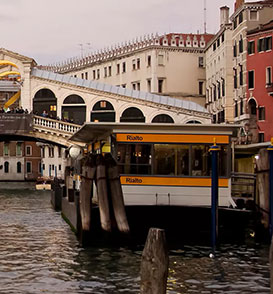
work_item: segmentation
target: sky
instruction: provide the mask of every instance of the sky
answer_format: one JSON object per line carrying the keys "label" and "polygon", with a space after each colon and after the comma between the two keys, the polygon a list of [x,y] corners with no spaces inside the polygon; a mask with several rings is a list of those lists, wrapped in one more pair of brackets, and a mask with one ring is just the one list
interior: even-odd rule
{"label": "sky", "polygon": [[88,53],[132,40],[148,34],[161,34],[173,32],[190,33],[204,32],[204,3],[206,3],[206,25],[208,33],[216,33],[219,28],[219,7],[227,5],[233,14],[234,0],[105,0],[0,0],[0,48],[4,48],[35,59],[38,64],[45,65],[63,61],[69,58],[88,54]]}

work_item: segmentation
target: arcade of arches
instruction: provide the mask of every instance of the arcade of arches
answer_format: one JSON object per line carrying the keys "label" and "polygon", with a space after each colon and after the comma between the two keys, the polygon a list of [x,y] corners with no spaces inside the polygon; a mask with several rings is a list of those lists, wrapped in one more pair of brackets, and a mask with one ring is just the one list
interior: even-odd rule
{"label": "arcade of arches", "polygon": [[[84,99],[78,95],[72,94],[65,98],[61,107],[61,119],[67,121],[82,125],[85,121],[86,115],[86,107]],[[44,111],[47,113],[48,117],[57,118],[57,99],[54,93],[49,89],[45,88],[38,91],[35,95],[33,101],[33,110],[35,114],[41,115]],[[114,107],[109,101],[101,100],[96,102],[92,108],[90,115],[90,121],[93,122],[97,121],[102,122],[114,122],[118,120]],[[146,118],[141,110],[136,107],[129,107],[124,110],[120,118],[120,122],[132,122],[145,123]],[[159,114],[152,119],[152,123],[174,123],[173,119],[170,115],[166,114]]]}

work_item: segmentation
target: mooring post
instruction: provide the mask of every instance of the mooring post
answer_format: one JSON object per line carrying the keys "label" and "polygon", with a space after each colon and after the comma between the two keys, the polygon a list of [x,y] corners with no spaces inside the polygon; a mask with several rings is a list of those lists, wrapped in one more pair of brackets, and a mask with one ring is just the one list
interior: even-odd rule
{"label": "mooring post", "polygon": [[209,151],[211,154],[212,171],[211,180],[211,242],[213,254],[215,253],[216,246],[218,234],[218,153],[220,149],[216,144],[216,140],[214,137],[214,145],[210,147]]}
{"label": "mooring post", "polygon": [[167,247],[166,243],[165,232],[164,230],[155,228],[150,228],[148,235],[142,255],[141,266],[141,277],[140,294],[166,294],[167,284],[168,270],[169,260]]}

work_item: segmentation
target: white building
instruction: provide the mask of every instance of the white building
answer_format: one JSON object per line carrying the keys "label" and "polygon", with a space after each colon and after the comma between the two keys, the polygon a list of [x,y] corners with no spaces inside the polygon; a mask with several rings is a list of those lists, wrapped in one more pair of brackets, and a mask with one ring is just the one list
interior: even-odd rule
{"label": "white building", "polygon": [[96,53],[82,58],[69,60],[57,66],[47,66],[42,68],[56,72],[66,74],[83,79],[95,80],[104,83],[140,91],[181,98],[196,102],[203,106],[205,103],[205,80],[204,51],[207,44],[213,36],[209,34],[176,34],[173,33],[162,36],[148,37],[113,48],[101,51]]}
{"label": "white building", "polygon": [[225,6],[220,8],[220,29],[214,37],[209,43],[206,49],[206,105],[207,109],[213,116],[213,123],[234,122],[233,92],[233,79],[232,56],[232,25],[229,21],[229,8]]}

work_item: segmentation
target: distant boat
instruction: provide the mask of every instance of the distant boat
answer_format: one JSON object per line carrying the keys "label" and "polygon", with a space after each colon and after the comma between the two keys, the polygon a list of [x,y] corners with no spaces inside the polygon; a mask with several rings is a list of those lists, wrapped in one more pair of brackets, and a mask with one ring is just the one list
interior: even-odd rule
{"label": "distant boat", "polygon": [[37,179],[36,186],[36,190],[51,190],[52,179],[48,178],[41,177]]}

